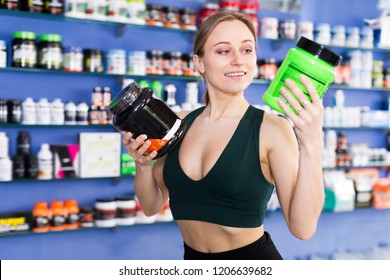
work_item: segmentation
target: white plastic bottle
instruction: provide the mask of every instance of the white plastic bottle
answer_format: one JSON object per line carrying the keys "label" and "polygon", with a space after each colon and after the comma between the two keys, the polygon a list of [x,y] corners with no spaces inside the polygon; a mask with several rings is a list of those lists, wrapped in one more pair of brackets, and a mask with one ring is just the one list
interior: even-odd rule
{"label": "white plastic bottle", "polygon": [[8,155],[5,157],[0,158],[0,181],[11,181],[12,179],[12,162],[9,157]]}
{"label": "white plastic bottle", "polygon": [[39,152],[38,153],[38,174],[37,179],[45,180],[52,179],[53,177],[53,155],[51,151],[50,150],[49,144],[45,143],[43,143]]}
{"label": "white plastic bottle", "polygon": [[9,153],[9,138],[8,138],[6,133],[4,132],[0,132],[0,159],[6,157],[8,157]]}
{"label": "white plastic bottle", "polygon": [[61,100],[60,98],[56,98],[51,104],[50,110],[51,112],[51,124],[54,125],[63,125],[65,121],[65,116],[64,109],[65,105],[64,104]]}
{"label": "white plastic bottle", "polygon": [[51,122],[50,107],[50,103],[49,103],[47,98],[42,98],[38,101],[37,105],[36,116],[36,124],[40,124],[49,125]]}
{"label": "white plastic bottle", "polygon": [[33,98],[29,97],[27,97],[22,103],[22,124],[26,124],[31,125],[36,124],[36,102],[33,101]]}

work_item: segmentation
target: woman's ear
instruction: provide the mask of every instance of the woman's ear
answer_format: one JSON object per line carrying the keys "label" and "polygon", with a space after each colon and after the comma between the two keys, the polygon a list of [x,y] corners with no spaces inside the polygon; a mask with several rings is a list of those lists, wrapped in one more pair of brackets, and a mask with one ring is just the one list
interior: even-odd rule
{"label": "woman's ear", "polygon": [[202,60],[198,55],[194,55],[193,57],[193,61],[196,69],[200,74],[204,74],[205,71],[204,66]]}

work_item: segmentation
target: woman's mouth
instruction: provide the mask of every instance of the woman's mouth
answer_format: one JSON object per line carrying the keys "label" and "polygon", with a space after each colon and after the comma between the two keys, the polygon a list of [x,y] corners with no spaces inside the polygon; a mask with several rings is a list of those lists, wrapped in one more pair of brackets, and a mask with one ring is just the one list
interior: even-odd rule
{"label": "woman's mouth", "polygon": [[225,73],[225,76],[232,78],[237,78],[242,77],[246,75],[246,72],[242,71],[238,72],[233,72]]}

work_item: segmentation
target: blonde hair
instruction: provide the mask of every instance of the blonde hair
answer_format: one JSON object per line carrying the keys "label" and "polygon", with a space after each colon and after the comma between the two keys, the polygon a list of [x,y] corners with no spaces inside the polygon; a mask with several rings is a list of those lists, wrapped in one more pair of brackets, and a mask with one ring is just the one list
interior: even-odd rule
{"label": "blonde hair", "polygon": [[[224,11],[220,11],[215,13],[206,19],[202,24],[200,28],[197,33],[194,45],[194,49],[193,53],[201,58],[204,54],[204,46],[207,40],[212,32],[219,23],[226,21],[233,21],[238,20],[245,24],[253,35],[256,43],[256,37],[257,39],[256,31],[253,24],[248,15],[240,12]],[[207,106],[209,102],[209,95],[207,87],[204,94],[204,100]],[[201,73],[201,78],[203,81],[204,77]]]}

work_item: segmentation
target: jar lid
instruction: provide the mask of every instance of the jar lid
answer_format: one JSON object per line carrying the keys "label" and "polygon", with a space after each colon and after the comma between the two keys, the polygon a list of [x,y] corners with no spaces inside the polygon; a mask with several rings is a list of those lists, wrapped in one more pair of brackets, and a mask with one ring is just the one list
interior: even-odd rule
{"label": "jar lid", "polygon": [[122,90],[121,90],[119,94],[115,96],[108,106],[107,110],[111,115],[115,116],[119,114],[125,109],[132,104],[135,99],[141,94],[141,88],[136,82],[132,82]]}
{"label": "jar lid", "polygon": [[14,32],[13,37],[15,39],[24,39],[35,40],[36,38],[36,34],[34,32],[24,31],[16,31],[18,32]]}
{"label": "jar lid", "polygon": [[308,52],[330,64],[333,66],[338,66],[341,61],[341,56],[338,55],[328,49],[317,43],[302,36],[297,43],[297,47],[302,49]]}
{"label": "jar lid", "polygon": [[84,49],[83,52],[85,55],[100,55],[102,54],[102,50],[100,49]]}
{"label": "jar lid", "polygon": [[62,40],[62,39],[61,35],[57,34],[42,34],[40,37],[40,41],[45,42],[61,42]]}

